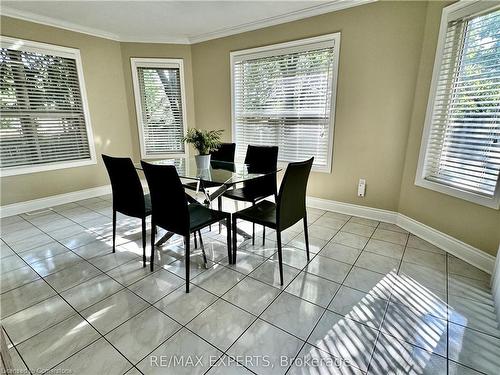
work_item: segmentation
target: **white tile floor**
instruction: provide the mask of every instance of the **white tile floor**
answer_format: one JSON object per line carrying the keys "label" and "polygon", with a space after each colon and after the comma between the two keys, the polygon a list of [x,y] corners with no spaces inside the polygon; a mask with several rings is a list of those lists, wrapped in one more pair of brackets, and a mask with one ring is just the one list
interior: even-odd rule
{"label": "white tile floor", "polygon": [[302,225],[295,225],[283,235],[286,245],[283,251],[285,286],[280,286],[273,231],[267,231],[266,246],[261,246],[261,232],[254,247],[248,240],[239,244],[237,265],[228,265],[224,233],[219,235],[216,226],[203,234],[210,262],[204,269],[200,253],[193,254],[191,294],[184,293],[184,272],[183,249],[178,237],[157,251],[154,274],[142,266],[139,220],[119,216],[117,253],[111,254],[111,198],[107,196],[62,205],[44,213],[3,218],[1,224],[1,317],[15,367],[20,370],[35,372],[71,370],[73,374],[137,374],[142,373],[207,374],[496,374],[500,374],[500,333],[490,293],[488,275],[394,225],[315,209],[308,209],[311,261],[307,263]]}

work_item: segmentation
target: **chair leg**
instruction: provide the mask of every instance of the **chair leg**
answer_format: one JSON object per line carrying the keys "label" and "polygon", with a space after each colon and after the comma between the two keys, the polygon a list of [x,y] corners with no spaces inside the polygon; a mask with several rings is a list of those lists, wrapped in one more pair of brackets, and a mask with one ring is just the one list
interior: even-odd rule
{"label": "chair leg", "polygon": [[194,247],[195,249],[198,248],[197,238],[197,234],[198,233],[194,232]]}
{"label": "chair leg", "polygon": [[232,260],[231,241],[231,226],[230,217],[229,215],[226,219],[227,237],[228,256],[228,260],[229,264],[232,264]]}
{"label": "chair leg", "polygon": [[[143,254],[143,267],[146,267],[146,219],[144,218],[142,218],[142,236]],[[151,263],[152,265],[152,261],[151,259]]]}
{"label": "chair leg", "polygon": [[155,244],[155,236],[157,229],[156,225],[152,222],[151,245],[150,265],[150,270],[153,271],[154,267],[154,262]]}
{"label": "chair leg", "polygon": [[[218,199],[218,210],[221,211],[222,211],[222,196],[219,196]],[[219,223],[219,234],[221,234],[222,229],[222,225],[220,221]]]}
{"label": "chair leg", "polygon": [[184,240],[185,244],[185,257],[186,285],[186,293],[189,293],[190,273],[190,240],[189,236],[186,236]]}
{"label": "chair leg", "polygon": [[112,249],[113,253],[115,253],[116,237],[116,210],[113,210],[113,233],[112,244],[113,248]]}
{"label": "chair leg", "polygon": [[[232,249],[233,255],[231,260],[233,265],[234,264],[236,263],[237,240],[237,220],[236,216],[233,215],[232,220],[232,234],[233,232],[232,240],[232,244],[233,244]],[[227,219],[227,224],[229,224],[229,219],[228,221]],[[229,231],[229,225],[228,226],[228,233]]]}
{"label": "chair leg", "polygon": [[[255,243],[255,223],[252,223],[252,244],[254,247]],[[255,206],[255,202],[252,202],[252,206]]]}
{"label": "chair leg", "polygon": [[307,260],[308,261],[310,260],[309,243],[308,232],[307,219],[305,215],[303,219],[304,227],[304,231],[306,248]]}
{"label": "chair leg", "polygon": [[278,257],[279,264],[280,278],[280,284],[283,285],[283,272],[282,253],[281,233],[281,232],[277,227],[276,231],[277,237]]}
{"label": "chair leg", "polygon": [[[198,231],[200,243],[200,245],[202,252],[204,263],[205,268],[207,268],[207,260],[204,246],[202,238],[201,231]],[[196,237],[196,233],[195,231],[195,235]]]}
{"label": "chair leg", "polygon": [[263,239],[262,243],[263,247],[265,244],[266,232],[266,228],[267,227],[263,226]]}

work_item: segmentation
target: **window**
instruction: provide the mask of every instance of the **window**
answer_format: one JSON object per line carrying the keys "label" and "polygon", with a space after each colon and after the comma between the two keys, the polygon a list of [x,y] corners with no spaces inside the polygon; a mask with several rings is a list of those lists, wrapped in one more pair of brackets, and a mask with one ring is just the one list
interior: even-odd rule
{"label": "window", "polygon": [[183,63],[182,59],[152,59],[132,58],[131,60],[140,143],[141,153],[142,158],[152,158],[184,156],[186,152],[184,143],[182,140],[186,130],[185,113],[185,105]]}
{"label": "window", "polygon": [[233,139],[237,145],[236,153],[239,160],[243,159],[248,145],[275,145],[279,147],[279,161],[283,162],[302,161],[314,156],[314,170],[331,172],[331,165],[333,141],[333,123],[340,34],[336,34],[231,53],[232,81],[232,109]]}
{"label": "window", "polygon": [[492,8],[491,2],[459,2],[444,9],[442,19],[429,101],[416,181],[417,185],[428,188],[493,208],[499,208],[500,134],[500,9],[498,5]]}
{"label": "window", "polygon": [[2,37],[0,53],[0,110],[1,116],[0,139],[0,155],[1,175],[5,176],[95,164],[95,153],[86,99],[81,60],[79,50],[34,42]]}

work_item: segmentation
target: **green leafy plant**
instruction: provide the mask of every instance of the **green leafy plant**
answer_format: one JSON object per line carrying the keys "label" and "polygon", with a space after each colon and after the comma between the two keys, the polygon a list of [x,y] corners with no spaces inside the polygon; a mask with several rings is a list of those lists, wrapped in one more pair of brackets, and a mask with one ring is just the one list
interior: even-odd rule
{"label": "green leafy plant", "polygon": [[183,141],[194,146],[200,155],[207,155],[211,152],[219,148],[221,143],[221,137],[223,130],[201,130],[192,128],[188,130],[186,135],[183,139]]}

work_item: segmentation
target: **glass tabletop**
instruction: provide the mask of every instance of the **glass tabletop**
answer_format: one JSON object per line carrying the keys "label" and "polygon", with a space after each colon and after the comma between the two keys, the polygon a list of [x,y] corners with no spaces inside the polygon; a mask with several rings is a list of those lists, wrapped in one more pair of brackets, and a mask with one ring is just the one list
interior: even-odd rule
{"label": "glass tabletop", "polygon": [[[235,163],[218,161],[212,160],[208,169],[198,169],[194,157],[188,157],[184,158],[179,158],[165,159],[147,162],[158,165],[175,165],[178,175],[182,178],[210,182],[218,184],[231,185],[242,182],[251,180],[269,174],[279,172],[279,169],[265,173],[253,173],[249,172],[249,165],[242,163]],[[140,163],[135,165],[137,169],[142,170]]]}

